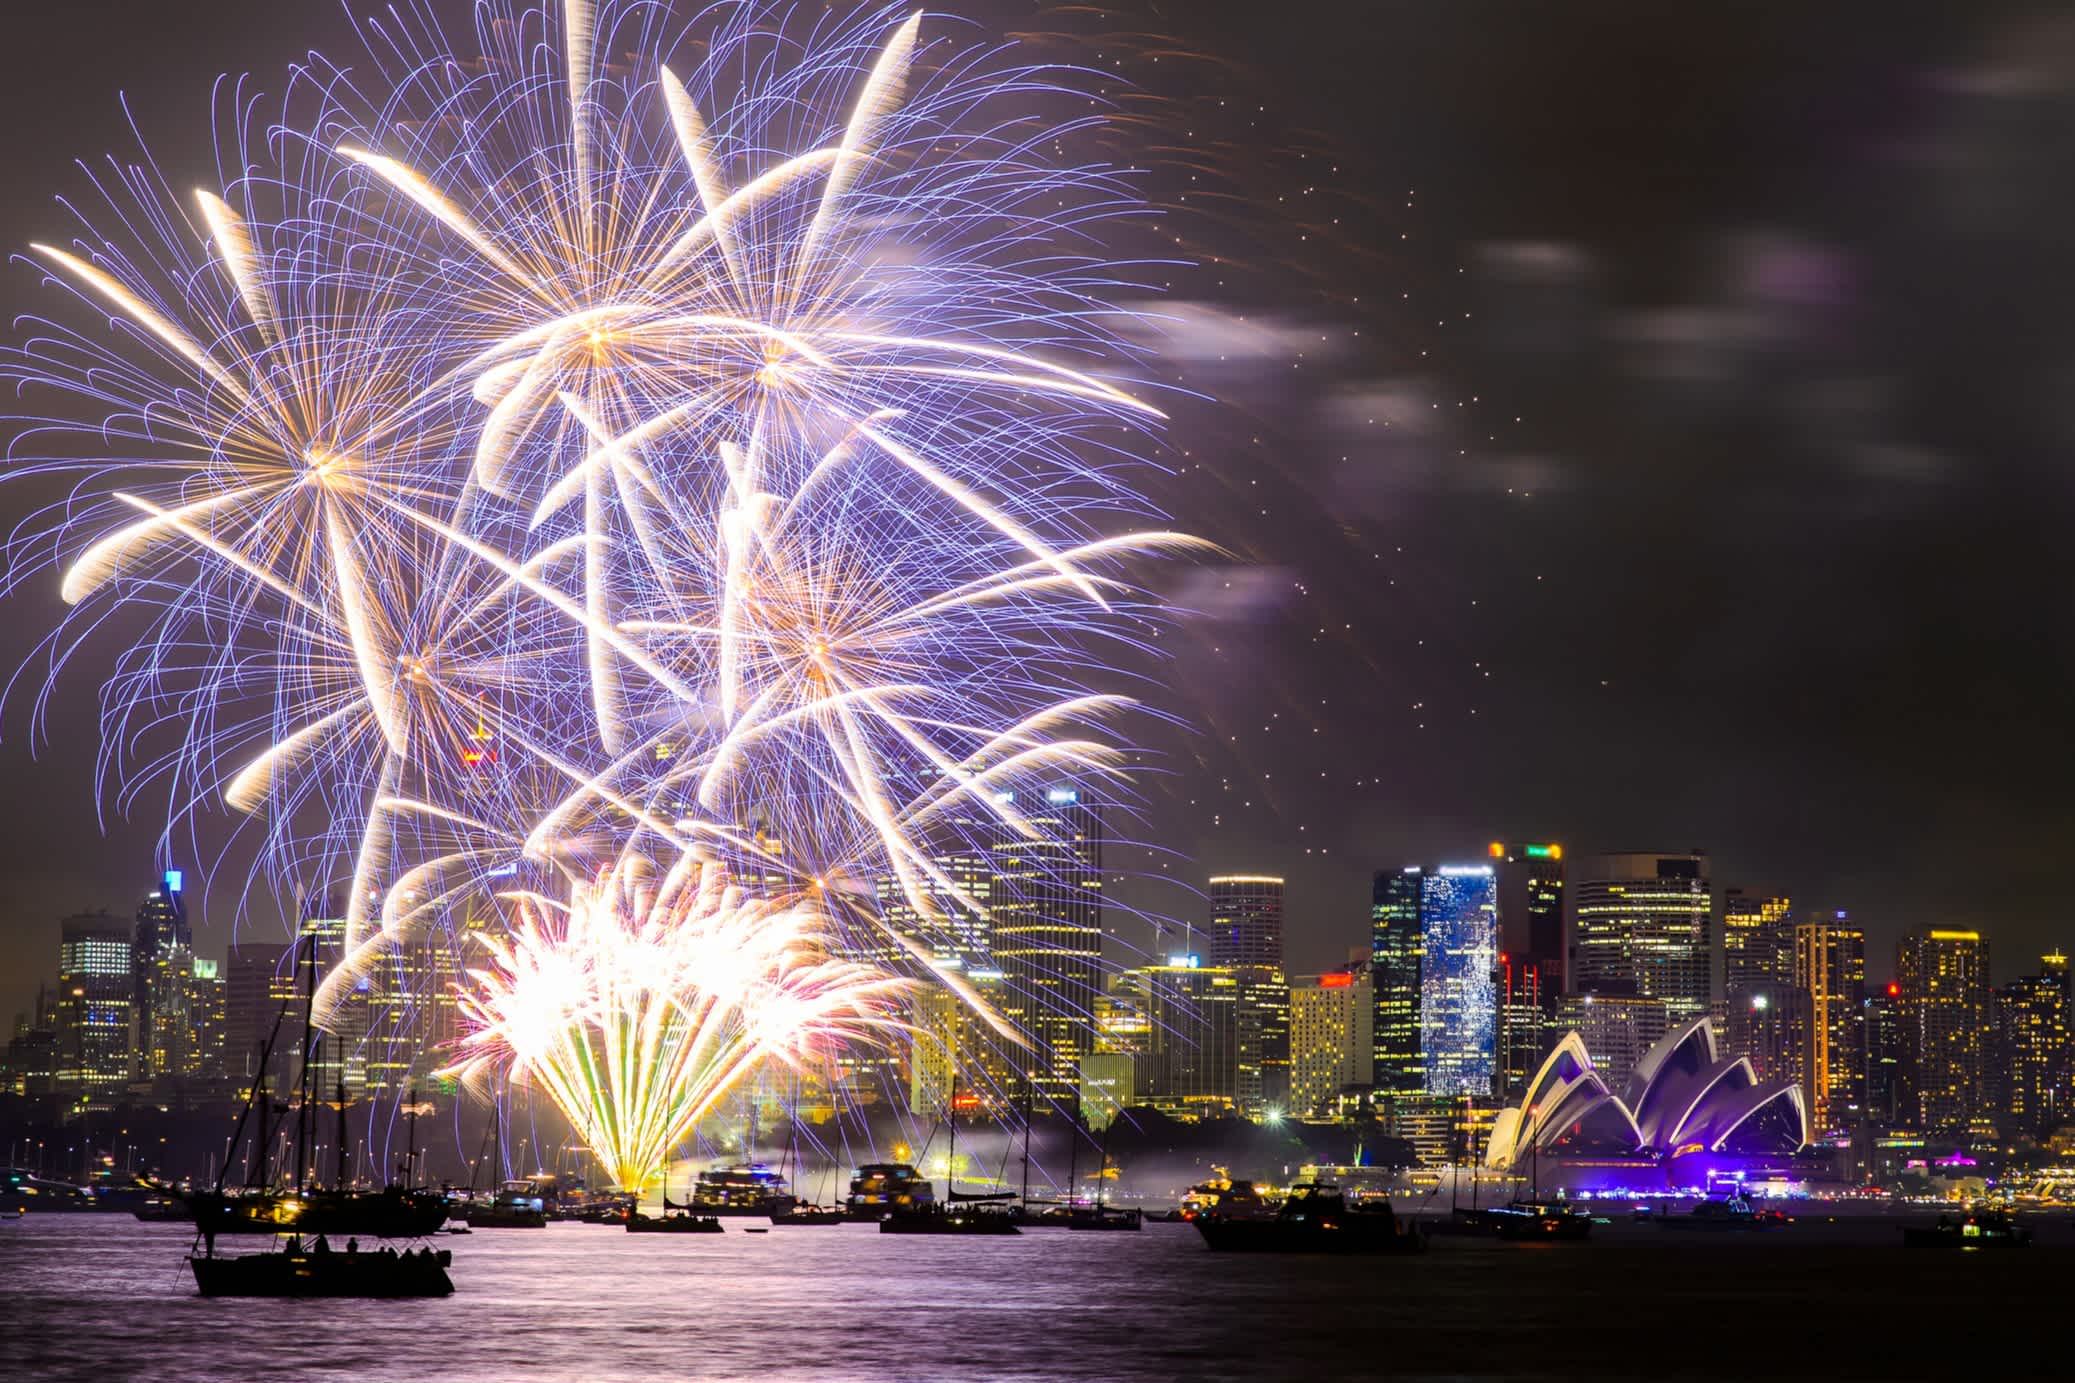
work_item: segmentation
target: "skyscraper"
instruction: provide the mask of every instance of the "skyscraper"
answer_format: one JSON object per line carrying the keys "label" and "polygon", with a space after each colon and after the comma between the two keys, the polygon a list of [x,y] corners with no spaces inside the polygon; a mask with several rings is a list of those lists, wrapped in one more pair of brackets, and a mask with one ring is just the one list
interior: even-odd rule
{"label": "skyscraper", "polygon": [[1996,1067],[1999,1091],[1999,1130],[2006,1138],[2025,1137],[2040,1138],[2052,1133],[2069,1115],[2070,1002],[2060,976],[2054,973],[2050,956],[2040,974],[2015,979],[1997,992],[1998,1042]]}
{"label": "skyscraper", "polygon": [[1422,868],[1411,865],[1401,870],[1376,872],[1372,883],[1371,956],[1374,993],[1373,1042],[1373,1079],[1378,1096],[1416,1095],[1425,1091],[1425,1071],[1420,1049],[1423,940],[1420,922]]}
{"label": "skyscraper", "polygon": [[1584,861],[1573,884],[1575,914],[1569,971],[1572,992],[1632,996],[1660,999],[1673,1026],[1708,1013],[1712,996],[1712,898],[1705,854],[1632,853],[1603,856]]}
{"label": "skyscraper", "polygon": [[1420,909],[1423,944],[1421,972],[1420,1039],[1426,1093],[1437,1095],[1493,1095],[1497,1073],[1498,1001],[1497,989],[1498,929],[1495,872],[1489,865],[1444,867],[1423,874]]}
{"label": "skyscraper", "polygon": [[1290,984],[1291,1111],[1301,1118],[1332,1118],[1339,1094],[1345,1087],[1372,1085],[1374,1000],[1368,963],[1318,975],[1292,977]]}
{"label": "skyscraper", "polygon": [[1538,989],[1549,1004],[1564,990],[1564,953],[1565,864],[1562,845],[1554,843],[1507,844],[1494,841],[1487,852],[1496,870],[1500,947],[1521,975],[1533,974]]}
{"label": "skyscraper", "polygon": [[225,1017],[224,1068],[232,1086],[249,1091],[260,1072],[260,1063],[271,1038],[273,1045],[267,1071],[268,1086],[278,1097],[287,1090],[295,1068],[293,1055],[301,1029],[300,989],[288,946],[246,942],[231,948],[225,979]]}
{"label": "skyscraper", "polygon": [[1524,1090],[1544,1055],[1550,1039],[1548,1031],[1553,1000],[1545,988],[1541,971],[1530,959],[1502,952],[1499,957],[1498,976],[1499,1030],[1499,1079],[1502,1094],[1515,1095]]}
{"label": "skyscraper", "polygon": [[1239,984],[1231,968],[1203,966],[1195,955],[1177,955],[1163,965],[1142,966],[1120,973],[1113,982],[1115,988],[1146,1016],[1147,1050],[1140,1060],[1134,1085],[1145,1102],[1167,1114],[1187,1118],[1215,1117],[1234,1112],[1237,1106]]}
{"label": "skyscraper", "polygon": [[1864,933],[1840,913],[1799,923],[1794,929],[1794,984],[1807,996],[1808,1033],[1803,1049],[1801,1078],[1812,1132],[1825,1132],[1854,1125],[1865,1102],[1863,1040],[1865,962]]}
{"label": "skyscraper", "polygon": [[62,921],[58,984],[55,1088],[81,1105],[106,1100],[120,1091],[132,1077],[135,1063],[133,1037],[134,978],[132,964],[133,932],[129,926],[105,913],[76,915]]}
{"label": "skyscraper", "polygon": [[1093,1012],[1099,985],[1102,936],[1102,825],[1099,810],[1074,787],[1053,787],[1026,812],[1026,819],[1041,835],[1036,841],[1004,829],[987,852],[992,866],[991,938],[994,960],[1006,979],[1001,1012],[1032,1042],[1037,1092],[1068,1103],[1079,1089],[1081,1059],[1094,1050]]}
{"label": "skyscraper", "polygon": [[1903,1103],[1905,1116],[1928,1133],[1965,1133],[1972,1118],[1988,1113],[1986,1081],[1993,1013],[1989,987],[1989,947],[1978,931],[1940,928],[1921,931],[1904,938],[1899,948],[1897,969],[1908,1085]]}
{"label": "skyscraper", "polygon": [[138,1077],[146,1080],[162,1075],[178,1075],[177,1065],[183,1058],[174,1054],[187,1046],[184,1038],[186,981],[192,974],[192,935],[184,907],[182,870],[167,870],[137,910],[131,951],[132,1003],[137,1035]]}
{"label": "skyscraper", "polygon": [[1864,1004],[1864,1027],[1866,1074],[1866,1108],[1869,1121],[1879,1128],[1894,1128],[1909,1122],[1902,1109],[1907,1082],[1904,1074],[1905,1046],[1899,983],[1891,981],[1868,996]]}
{"label": "skyscraper", "polygon": [[1241,1113],[1254,1120],[1287,1108],[1290,1098],[1289,991],[1283,968],[1283,879],[1275,876],[1234,874],[1209,879],[1210,922],[1206,934],[1205,962],[1212,967],[1231,968],[1238,982],[1238,1100]]}
{"label": "skyscraper", "polygon": [[1733,887],[1725,890],[1722,905],[1722,930],[1724,961],[1724,991],[1734,1008],[1734,995],[1794,983],[1794,942],[1790,899],[1782,895]]}
{"label": "skyscraper", "polygon": [[1664,1000],[1626,995],[1585,994],[1565,996],[1557,1006],[1557,1032],[1578,1031],[1596,1069],[1616,1089],[1647,1053],[1667,1032],[1667,1008]]}

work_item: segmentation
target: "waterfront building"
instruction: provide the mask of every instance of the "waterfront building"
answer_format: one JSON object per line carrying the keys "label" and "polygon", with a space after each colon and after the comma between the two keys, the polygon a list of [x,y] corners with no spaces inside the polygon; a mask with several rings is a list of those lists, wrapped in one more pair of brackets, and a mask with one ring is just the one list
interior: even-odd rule
{"label": "waterfront building", "polygon": [[1421,963],[1420,1040],[1426,1094],[1488,1096],[1494,1093],[1497,1070],[1498,1006],[1498,924],[1494,870],[1489,865],[1445,866],[1422,875],[1420,913],[1423,948]]}
{"label": "waterfront building", "polygon": [[1864,933],[1840,912],[1799,923],[1794,929],[1794,985],[1807,996],[1807,1036],[1802,1046],[1800,1081],[1808,1103],[1811,1126],[1821,1134],[1855,1125],[1865,1102],[1863,1040],[1865,970]]}
{"label": "waterfront building", "polygon": [[1061,1102],[1069,1102],[1079,1086],[1081,1061],[1094,1050],[1094,1007],[1100,984],[1103,917],[1102,872],[1103,827],[1099,810],[1074,787],[1054,787],[1025,809],[1025,819],[1039,834],[1035,840],[1001,827],[986,851],[991,868],[990,922],[993,965],[1006,976],[1001,1012],[1032,1044],[1038,1092]]}
{"label": "waterfront building", "polygon": [[1877,1128],[1892,1129],[1904,1124],[1902,1097],[1907,1086],[1903,1068],[1906,1052],[1899,983],[1891,981],[1868,995],[1864,1002],[1865,1101],[1868,1122]]}
{"label": "waterfront building", "polygon": [[1712,896],[1705,854],[1627,853],[1595,857],[1582,862],[1573,883],[1574,909],[1569,975],[1570,991],[1577,994],[1628,995],[1661,1000],[1670,1021],[1678,1025],[1708,1014],[1713,993]]}
{"label": "waterfront building", "polygon": [[136,1078],[148,1081],[161,1076],[180,1077],[179,1066],[188,1060],[186,996],[192,969],[193,940],[184,905],[184,871],[170,868],[143,901],[136,914],[131,951],[132,1011],[138,1037]]}
{"label": "waterfront building", "polygon": [[0,1081],[0,1092],[35,1098],[47,1097],[54,1092],[57,1069],[58,1033],[58,1007],[55,994],[40,983],[34,1007],[18,1017],[7,1048],[5,1079]]}
{"label": "waterfront building", "polygon": [[1566,995],[1556,1008],[1555,1030],[1578,1033],[1595,1067],[1608,1081],[1616,1084],[1625,1079],[1652,1047],[1664,1037],[1669,1027],[1668,1008],[1663,999],[1621,994]]}
{"label": "waterfront building", "polygon": [[1143,966],[1121,972],[1112,983],[1145,1017],[1148,1048],[1137,1064],[1134,1084],[1142,1102],[1174,1117],[1197,1119],[1231,1114],[1237,1109],[1239,980],[1231,968],[1203,966],[1198,955],[1171,956],[1166,964]]}
{"label": "waterfront building", "polygon": [[1529,959],[1503,952],[1499,958],[1498,980],[1499,1010],[1499,1093],[1510,1097],[1518,1094],[1544,1055],[1547,1017],[1556,1000],[1548,994],[1540,967]]}
{"label": "waterfront building", "polygon": [[1795,955],[1790,898],[1767,891],[1733,887],[1725,890],[1722,901],[1723,985],[1726,997],[1760,990],[1769,991],[1794,982]]}
{"label": "waterfront building", "polygon": [[1210,920],[1202,953],[1207,965],[1232,967],[1256,966],[1280,969],[1284,962],[1284,879],[1276,876],[1252,874],[1214,875],[1209,881]]}
{"label": "waterfront building", "polygon": [[1290,984],[1291,1113],[1302,1119],[1315,1120],[1335,1118],[1338,1097],[1345,1087],[1372,1085],[1374,1004],[1370,964],[1365,962],[1322,974],[1292,977]]}
{"label": "waterfront building", "polygon": [[1564,989],[1564,950],[1565,868],[1563,847],[1555,842],[1512,844],[1493,842],[1487,850],[1496,872],[1500,948],[1522,976],[1532,975],[1545,1004],[1551,1006]]}
{"label": "waterfront building", "polygon": [[1790,983],[1743,989],[1727,997],[1722,1047],[1727,1054],[1748,1060],[1761,1079],[1801,1079],[1805,1069],[1806,1051],[1811,1032],[1811,1007],[1808,992]]}
{"label": "waterfront building", "polygon": [[1373,878],[1371,918],[1371,957],[1374,1011],[1372,1025],[1374,1085],[1378,1096],[1419,1094],[1425,1091],[1425,1072],[1420,1050],[1423,940],[1420,917],[1423,870],[1414,865],[1400,870],[1377,872]]}
{"label": "waterfront building", "polygon": [[1667,1032],[1620,1081],[1599,1070],[1579,1033],[1566,1034],[1538,1069],[1519,1103],[1499,1112],[1485,1149],[1484,1166],[1517,1176],[1533,1167],[1542,1182],[1578,1190],[1644,1192],[1710,1187],[1719,1181],[1791,1174],[1810,1133],[1803,1093],[1793,1080],[1760,1080],[1743,1059],[1719,1052],[1710,1019],[1702,1015]]}
{"label": "waterfront building", "polygon": [[54,1083],[57,1092],[82,1106],[104,1106],[130,1082],[135,1066],[133,929],[105,913],[79,914],[62,921],[58,981],[56,1069]]}
{"label": "waterfront building", "polygon": [[1079,1105],[1084,1123],[1090,1130],[1099,1132],[1107,1128],[1121,1112],[1139,1103],[1135,1080],[1136,1064],[1130,1054],[1099,1051],[1084,1059],[1082,1066]]}
{"label": "waterfront building", "polygon": [[2062,975],[2055,973],[2050,955],[2041,973],[2014,980],[1997,991],[1998,1046],[1995,1067],[1999,1092],[1998,1124],[2005,1137],[2044,1138],[2069,1118],[2070,1005]]}
{"label": "waterfront building", "polygon": [[1903,1100],[1904,1119],[1931,1134],[1965,1132],[1973,1118],[1988,1111],[1986,1084],[1993,1015],[1989,977],[1989,946],[1977,930],[1932,927],[1906,936],[1899,947],[1897,969],[1907,1084]]}
{"label": "waterfront building", "polygon": [[1419,1166],[1444,1166],[1476,1162],[1489,1139],[1499,1105],[1495,1100],[1464,1095],[1425,1094],[1393,1097],[1378,1102],[1383,1133],[1408,1143]]}

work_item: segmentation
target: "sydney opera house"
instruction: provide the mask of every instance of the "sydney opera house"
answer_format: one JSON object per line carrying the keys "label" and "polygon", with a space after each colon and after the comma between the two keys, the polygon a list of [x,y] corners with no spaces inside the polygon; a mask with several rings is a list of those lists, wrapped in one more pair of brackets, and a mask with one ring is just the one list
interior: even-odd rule
{"label": "sydney opera house", "polygon": [[1595,1068],[1578,1033],[1568,1033],[1541,1065],[1517,1106],[1499,1112],[1483,1160],[1486,1169],[1535,1178],[1539,1186],[1573,1192],[1655,1192],[1713,1186],[1740,1176],[1749,1181],[1799,1177],[1806,1165],[1796,1156],[1808,1142],[1808,1116],[1801,1086],[1791,1080],[1759,1080],[1746,1057],[1721,1058],[1709,1022],[1702,1017],[1677,1029],[1653,1046],[1616,1092]]}

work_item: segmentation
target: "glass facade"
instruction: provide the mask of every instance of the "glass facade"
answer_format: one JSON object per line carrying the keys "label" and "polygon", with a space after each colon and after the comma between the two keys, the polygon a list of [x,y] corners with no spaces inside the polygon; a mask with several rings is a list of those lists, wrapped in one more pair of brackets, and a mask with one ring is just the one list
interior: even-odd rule
{"label": "glass facade", "polygon": [[1377,1095],[1411,1095],[1425,1092],[1425,1074],[1420,1045],[1421,976],[1423,945],[1420,921],[1422,870],[1416,866],[1401,870],[1380,872],[1374,876],[1372,895],[1373,1069],[1374,1084]]}
{"label": "glass facade", "polygon": [[1448,866],[1422,875],[1420,911],[1422,950],[1419,1030],[1425,1089],[1428,1094],[1488,1096],[1494,1092],[1498,1066],[1498,918],[1495,873],[1490,866]]}
{"label": "glass facade", "polygon": [[1927,1132],[1964,1131],[1975,1116],[1988,1113],[1986,1086],[1993,1010],[1989,982],[1989,947],[1977,931],[1933,928],[1904,938],[1899,951],[1897,969],[1903,1033],[1905,1086],[1901,1103],[1905,1119]]}
{"label": "glass facade", "polygon": [[1574,883],[1576,907],[1570,971],[1572,991],[1660,999],[1672,1026],[1709,1013],[1713,989],[1712,936],[1713,903],[1705,856],[1640,854],[1602,856],[1586,861]]}

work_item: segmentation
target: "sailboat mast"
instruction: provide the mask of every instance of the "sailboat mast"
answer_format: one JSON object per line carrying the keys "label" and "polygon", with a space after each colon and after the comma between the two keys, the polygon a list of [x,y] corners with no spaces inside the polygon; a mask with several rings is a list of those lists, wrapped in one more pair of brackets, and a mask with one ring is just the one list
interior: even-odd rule
{"label": "sailboat mast", "polygon": [[956,1201],[955,1180],[956,1121],[955,1117],[956,1095],[956,1074],[954,1069],[950,1077],[946,1111],[946,1120],[948,1131],[947,1158],[947,1206]]}
{"label": "sailboat mast", "polygon": [[405,1172],[405,1190],[415,1189],[415,1161],[416,1157],[415,1124],[417,1116],[418,1093],[414,1087],[409,1093],[411,1107],[407,1120],[407,1158]]}
{"label": "sailboat mast", "polygon": [[1031,1119],[1032,1115],[1031,1100],[1031,1073],[1026,1069],[1023,1104],[1023,1141],[1021,1198],[1027,1212],[1029,1198],[1030,1178]]}
{"label": "sailboat mast", "polygon": [[335,1154],[335,1173],[334,1190],[342,1191],[346,1189],[349,1139],[345,1089],[342,1068],[334,1086],[338,1109],[337,1129],[338,1135],[338,1144]]}
{"label": "sailboat mast", "polygon": [[1078,1183],[1077,1174],[1078,1143],[1082,1132],[1082,1113],[1080,1096],[1077,1089],[1074,1100],[1072,1126],[1070,1133],[1070,1161],[1067,1203],[1070,1212],[1077,1202]]}
{"label": "sailboat mast", "polygon": [[309,1108],[313,1093],[311,1064],[314,1047],[321,1056],[322,1036],[312,1040],[316,968],[316,934],[311,932],[305,977],[305,1003],[297,1126],[295,1188],[299,1197],[305,1190],[310,1133]]}

